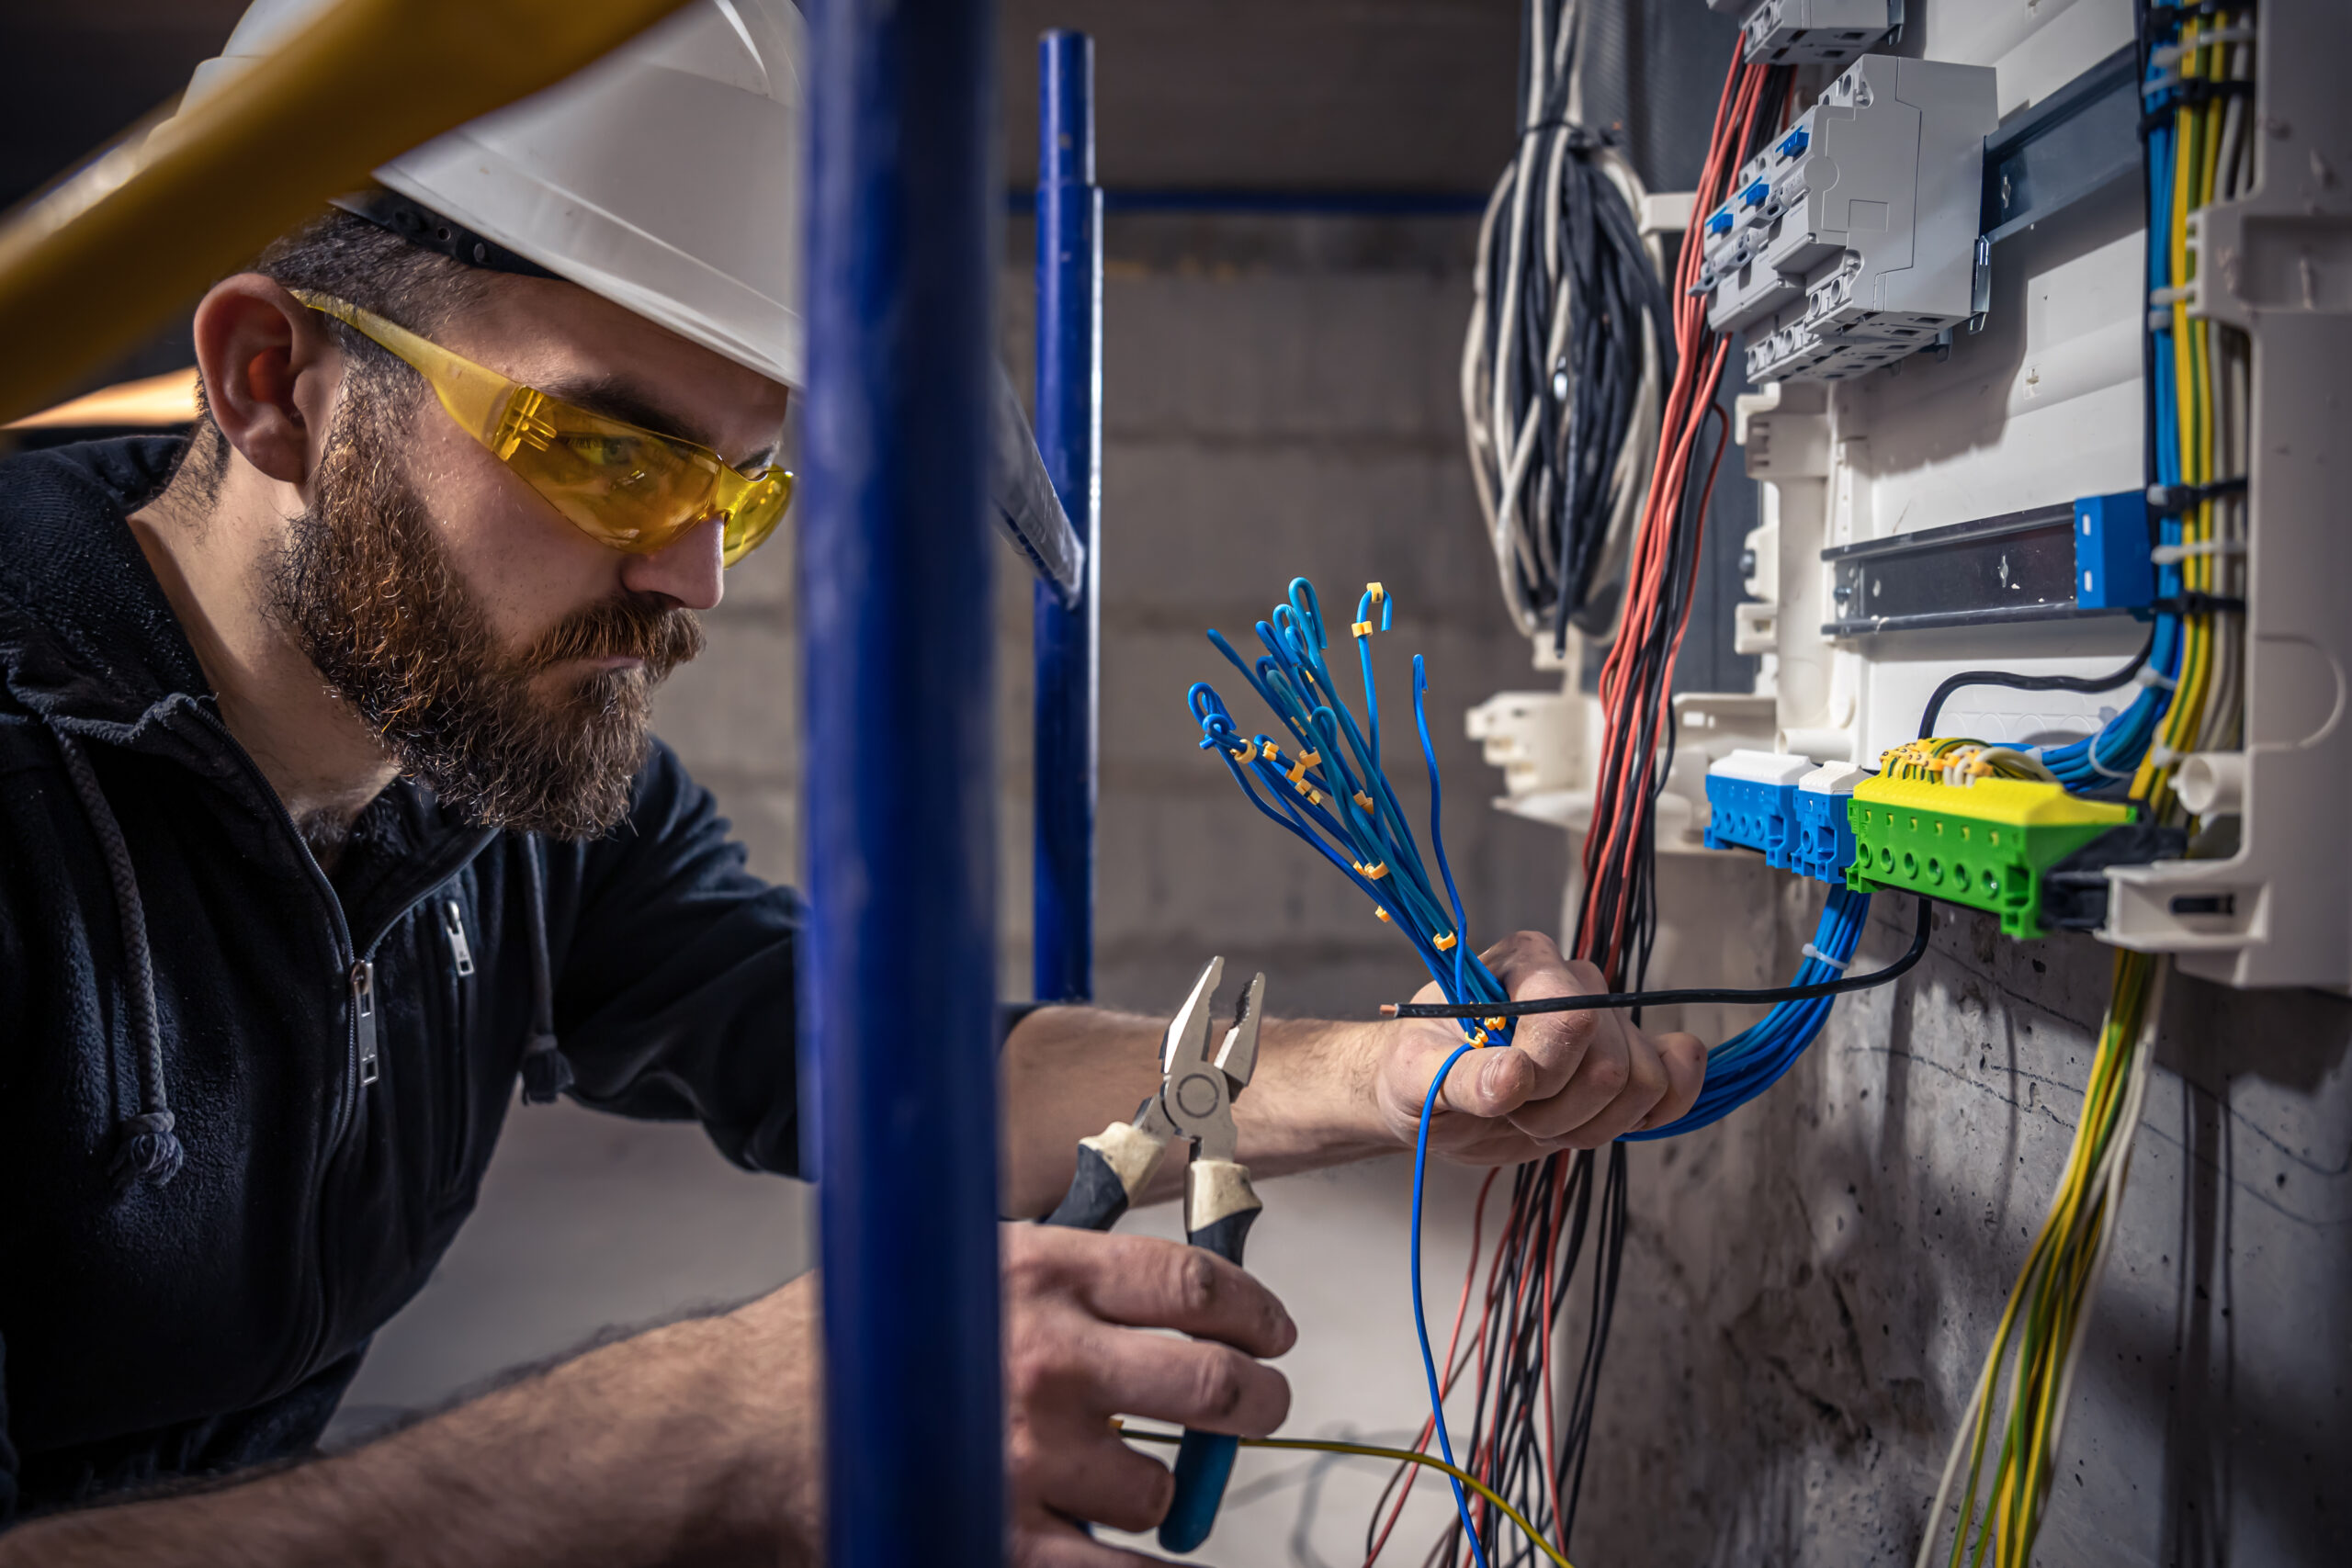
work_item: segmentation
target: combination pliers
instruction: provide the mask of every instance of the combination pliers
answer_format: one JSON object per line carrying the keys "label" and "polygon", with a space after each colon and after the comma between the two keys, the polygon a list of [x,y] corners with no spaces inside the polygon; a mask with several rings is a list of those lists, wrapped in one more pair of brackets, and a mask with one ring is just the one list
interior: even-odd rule
{"label": "combination pliers", "polygon": [[[1240,994],[1234,1020],[1211,1055],[1211,1018],[1223,969],[1222,957],[1212,957],[1168,1028],[1163,1040],[1161,1084],[1129,1122],[1114,1122],[1101,1134],[1080,1140],[1076,1172],[1065,1199],[1043,1224],[1107,1231],[1148,1187],[1172,1145],[1182,1140],[1190,1154],[1182,1199],[1184,1224],[1189,1242],[1241,1266],[1246,1235],[1262,1206],[1237,1154],[1232,1103],[1250,1081],[1256,1064],[1265,977],[1259,973]],[[1174,1466],[1175,1495],[1157,1538],[1167,1551],[1190,1551],[1206,1539],[1214,1521],[1234,1462],[1238,1441],[1233,1436],[1186,1430]]]}

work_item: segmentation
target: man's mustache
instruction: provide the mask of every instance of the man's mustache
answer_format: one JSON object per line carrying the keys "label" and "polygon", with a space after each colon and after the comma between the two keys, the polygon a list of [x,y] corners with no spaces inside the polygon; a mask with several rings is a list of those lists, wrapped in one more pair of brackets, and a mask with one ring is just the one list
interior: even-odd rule
{"label": "man's mustache", "polygon": [[526,667],[534,673],[570,660],[625,657],[642,660],[650,677],[657,680],[702,651],[707,637],[692,611],[640,597],[629,596],[605,601],[570,615],[539,639],[525,659]]}

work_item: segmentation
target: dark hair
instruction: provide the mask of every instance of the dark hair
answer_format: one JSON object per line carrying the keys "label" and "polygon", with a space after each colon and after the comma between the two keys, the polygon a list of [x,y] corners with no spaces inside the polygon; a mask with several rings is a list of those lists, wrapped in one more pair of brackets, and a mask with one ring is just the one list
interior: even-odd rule
{"label": "dark hair", "polygon": [[[428,335],[448,317],[482,296],[487,274],[422,248],[369,221],[336,208],[271,243],[246,270],[260,273],[283,286],[330,294]],[[213,418],[199,378],[196,421],[187,447],[170,482],[174,488],[186,479],[195,499],[209,506],[216,502],[226,468],[226,440]],[[329,321],[345,357],[372,371],[401,375],[407,370],[394,356],[346,324]]]}

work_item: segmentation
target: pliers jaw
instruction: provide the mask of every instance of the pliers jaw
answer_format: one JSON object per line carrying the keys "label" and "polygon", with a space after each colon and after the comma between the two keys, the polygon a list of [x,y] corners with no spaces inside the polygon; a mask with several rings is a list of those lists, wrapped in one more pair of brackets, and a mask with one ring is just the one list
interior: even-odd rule
{"label": "pliers jaw", "polygon": [[1223,1032],[1213,1055],[1209,1048],[1216,992],[1222,979],[1223,960],[1217,956],[1209,961],[1165,1033],[1162,1056],[1163,1073],[1157,1116],[1148,1118],[1154,1131],[1163,1125],[1193,1145],[1196,1157],[1231,1161],[1237,1145],[1231,1105],[1250,1080],[1257,1060],[1264,985],[1264,974],[1257,974],[1240,995],[1233,1023]]}

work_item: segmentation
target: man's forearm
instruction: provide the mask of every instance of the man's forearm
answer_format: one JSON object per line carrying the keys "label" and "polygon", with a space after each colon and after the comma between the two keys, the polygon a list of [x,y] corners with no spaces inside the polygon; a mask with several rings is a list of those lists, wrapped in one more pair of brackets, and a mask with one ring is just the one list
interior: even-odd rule
{"label": "man's forearm", "polygon": [[[1020,1216],[1042,1215],[1060,1201],[1071,1178],[1079,1139],[1128,1116],[1159,1084],[1163,1021],[1090,1008],[1053,1007],[1029,1014],[1009,1038],[1004,1054],[1006,1213]],[[1270,1019],[1261,1032],[1259,1063],[1250,1087],[1234,1105],[1240,1160],[1261,1178],[1385,1153],[1394,1147],[1374,1112],[1369,1074],[1378,1056],[1363,1034],[1377,1025]],[[1149,1197],[1173,1197],[1178,1178],[1173,1164],[1163,1169]]]}
{"label": "man's forearm", "polygon": [[162,1497],[37,1520],[0,1538],[0,1568],[94,1568],[121,1564],[266,1568],[295,1563],[435,1564],[435,1568],[507,1568],[511,1565],[816,1562],[820,1482],[815,1442],[819,1356],[813,1277],[736,1313],[668,1325],[601,1348],[357,1450],[217,1490]]}

